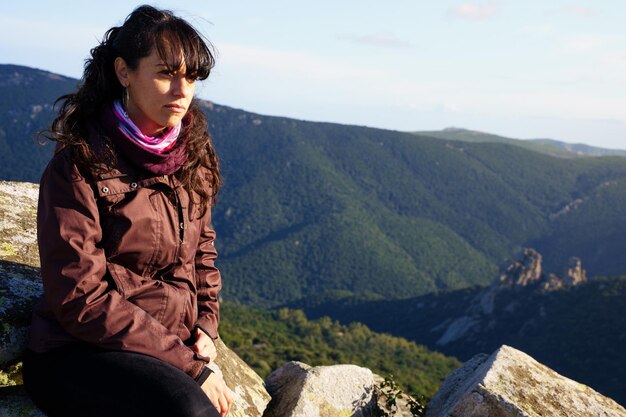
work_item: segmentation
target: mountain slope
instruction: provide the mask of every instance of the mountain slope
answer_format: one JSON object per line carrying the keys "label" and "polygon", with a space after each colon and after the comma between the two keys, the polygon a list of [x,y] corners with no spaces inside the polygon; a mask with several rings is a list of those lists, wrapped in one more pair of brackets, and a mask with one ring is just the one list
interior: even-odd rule
{"label": "mountain slope", "polygon": [[395,380],[410,393],[432,397],[448,374],[462,364],[458,360],[430,351],[424,347],[400,338],[373,332],[361,324],[342,325],[326,317],[310,322],[301,311],[284,309],[276,311],[262,311],[243,306],[226,303],[223,307],[223,319],[220,325],[220,334],[226,344],[234,350],[264,378],[288,361],[295,360],[304,362],[312,366],[330,365],[340,363],[350,363],[367,367],[382,376],[393,374]]}
{"label": "mountain slope", "polygon": [[[460,144],[434,139],[416,139],[410,134],[349,126],[305,122],[247,114],[214,106],[208,112],[223,164],[228,194],[216,208],[215,225],[221,232],[221,263],[235,280],[233,293],[242,301],[255,304],[264,298],[286,299],[331,289],[378,294],[392,298],[490,282],[499,264],[527,242],[532,241],[542,250],[543,239],[553,234],[556,220],[565,221],[571,213],[554,217],[582,195],[590,208],[598,196],[596,190],[608,181],[614,181],[608,188],[618,187],[625,174],[626,160],[619,158],[569,160],[557,159],[501,144]],[[610,227],[618,214],[602,217],[601,205],[596,204],[592,218]],[[589,273],[597,273],[618,261],[600,256],[601,260]],[[558,235],[574,232],[576,224],[568,224]],[[585,257],[586,253],[574,252],[561,255]],[[578,249],[580,240],[570,242],[573,249]],[[602,248],[602,237],[595,235],[595,241]],[[616,248],[624,248],[624,243],[614,242]],[[249,286],[249,282],[260,282],[262,286]],[[247,275],[252,279],[237,279]]]}
{"label": "mountain slope", "polygon": [[[621,225],[624,218],[617,205],[607,207],[607,198],[623,198],[626,178],[626,157],[564,159],[554,158],[502,143],[462,143],[393,131],[263,116],[202,101],[221,161],[225,184],[214,212],[214,225],[218,233],[219,265],[225,276],[224,298],[259,306],[273,306],[321,293],[362,294],[392,299],[412,297],[433,292],[489,284],[502,263],[530,243],[553,258],[545,262],[558,264],[571,256],[594,258],[587,264],[590,275],[611,273],[623,269],[623,262],[613,254],[626,251],[626,238],[615,232],[614,225]],[[36,181],[44,165],[30,156],[43,151],[24,132],[43,128],[52,119],[30,119],[33,107],[54,99],[54,91],[74,85],[75,81],[28,68],[0,65],[0,75],[17,81],[0,85],[0,100],[7,109],[12,96],[24,96],[21,112],[0,120],[0,128],[14,136],[11,150],[20,154],[5,160],[3,175],[24,175],[26,162],[31,162],[28,180]],[[585,233],[581,233],[581,216],[590,221]],[[41,97],[32,91],[47,92]]]}
{"label": "mountain slope", "polygon": [[440,131],[419,131],[413,133],[419,136],[431,137],[465,142],[480,143],[502,143],[521,147],[526,149],[556,157],[569,158],[592,156],[626,156],[626,150],[607,149],[581,144],[574,144],[548,139],[532,139],[526,140],[514,139],[472,130],[457,128],[447,128]]}
{"label": "mountain slope", "polygon": [[[544,286],[550,275],[540,273],[542,281],[513,284],[501,280],[487,288],[467,289],[403,300],[368,300],[356,297],[339,298],[333,301],[323,296],[304,300],[291,306],[304,309],[310,317],[329,316],[345,324],[357,321],[376,331],[401,336],[465,361],[477,353],[490,352],[504,344],[518,348],[560,373],[584,383],[624,404],[626,400],[626,384],[621,376],[626,375],[626,361],[622,350],[626,339],[626,276],[609,278],[595,278],[588,283],[558,290],[546,290]],[[533,275],[527,271],[521,274],[527,278]]]}
{"label": "mountain slope", "polygon": [[0,65],[0,92],[3,96],[0,100],[0,154],[7,163],[0,164],[0,179],[7,180],[38,182],[43,167],[49,159],[53,149],[53,145],[39,146],[36,133],[47,126],[53,118],[52,103],[61,95],[73,91],[77,84],[77,80],[36,69],[14,65]]}

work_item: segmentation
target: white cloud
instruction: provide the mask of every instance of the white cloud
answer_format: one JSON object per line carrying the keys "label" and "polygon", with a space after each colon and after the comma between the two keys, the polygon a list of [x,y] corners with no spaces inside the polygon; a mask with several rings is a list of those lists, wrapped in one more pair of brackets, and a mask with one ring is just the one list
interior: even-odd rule
{"label": "white cloud", "polygon": [[564,52],[573,53],[584,53],[596,51],[607,46],[607,39],[604,37],[593,35],[583,35],[579,36],[569,37],[562,41],[561,47]]}
{"label": "white cloud", "polygon": [[611,35],[589,34],[581,34],[574,36],[565,36],[560,38],[559,41],[561,51],[569,53],[597,53],[610,54],[616,56],[624,56],[626,52],[624,45],[626,45],[626,35]]}
{"label": "white cloud", "polygon": [[494,17],[498,13],[499,9],[498,1],[490,1],[481,4],[473,3],[464,3],[448,10],[448,15],[454,17],[472,20],[483,20]]}
{"label": "white cloud", "polygon": [[356,43],[384,47],[398,47],[403,48],[412,47],[411,42],[397,38],[394,34],[387,32],[381,33],[367,35],[361,35],[345,34],[337,35],[338,39],[345,40]]}
{"label": "white cloud", "polygon": [[581,17],[592,17],[598,14],[594,9],[587,7],[574,4],[570,4],[564,6],[559,10],[561,13],[573,15]]}
{"label": "white cloud", "polygon": [[377,79],[385,76],[383,71],[352,64],[347,60],[341,60],[334,58],[298,52],[286,51],[242,45],[233,43],[219,43],[220,58],[225,64],[229,64],[248,67],[252,73],[258,70],[270,71],[274,74],[282,74],[288,78],[302,77],[308,80],[341,80],[358,78]]}
{"label": "white cloud", "polygon": [[523,34],[542,36],[552,34],[554,30],[553,26],[549,24],[539,24],[537,25],[532,25],[524,26],[519,29],[519,32]]}

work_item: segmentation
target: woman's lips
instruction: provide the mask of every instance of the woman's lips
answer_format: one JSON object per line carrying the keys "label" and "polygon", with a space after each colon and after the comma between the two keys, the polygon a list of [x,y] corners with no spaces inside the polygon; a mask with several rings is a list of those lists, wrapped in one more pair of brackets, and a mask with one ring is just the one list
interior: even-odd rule
{"label": "woman's lips", "polygon": [[182,106],[175,104],[172,104],[164,106],[169,110],[178,113],[180,113],[185,112],[185,108]]}

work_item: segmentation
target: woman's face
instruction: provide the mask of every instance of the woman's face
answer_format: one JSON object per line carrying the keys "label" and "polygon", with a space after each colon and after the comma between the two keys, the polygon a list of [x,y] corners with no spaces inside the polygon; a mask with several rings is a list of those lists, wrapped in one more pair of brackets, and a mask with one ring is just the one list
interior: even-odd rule
{"label": "woman's face", "polygon": [[131,119],[144,134],[151,136],[159,135],[164,129],[174,126],[179,123],[186,113],[194,95],[195,87],[193,78],[187,78],[185,62],[178,71],[170,71],[164,61],[158,54],[154,48],[149,56],[140,59],[135,70],[128,68],[126,64],[122,58],[116,58],[115,68],[121,83],[128,88],[128,99],[126,111]]}

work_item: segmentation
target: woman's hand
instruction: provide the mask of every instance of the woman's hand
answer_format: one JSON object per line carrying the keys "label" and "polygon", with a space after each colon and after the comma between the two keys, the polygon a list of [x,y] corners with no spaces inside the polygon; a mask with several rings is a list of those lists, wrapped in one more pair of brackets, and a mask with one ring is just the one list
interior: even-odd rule
{"label": "woman's hand", "polygon": [[213,371],[202,385],[201,387],[210,400],[222,417],[225,417],[228,413],[230,409],[232,400],[230,389],[225,384],[221,376],[214,372]]}
{"label": "woman's hand", "polygon": [[201,356],[209,358],[212,363],[217,357],[217,352],[213,341],[208,335],[198,328],[195,328],[194,333],[195,337],[195,341],[192,346],[192,350],[196,352]]}

